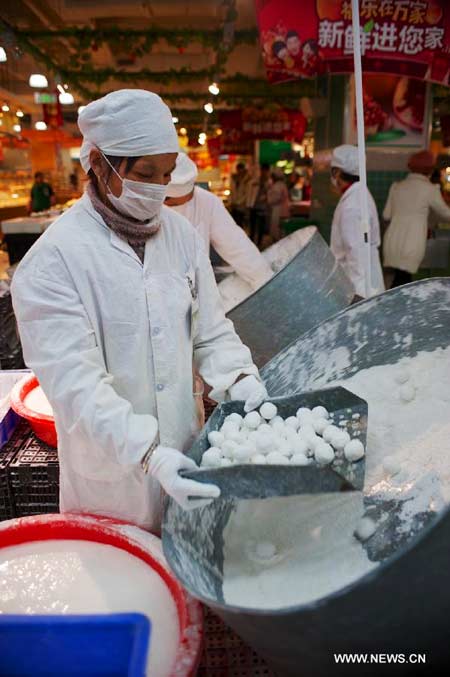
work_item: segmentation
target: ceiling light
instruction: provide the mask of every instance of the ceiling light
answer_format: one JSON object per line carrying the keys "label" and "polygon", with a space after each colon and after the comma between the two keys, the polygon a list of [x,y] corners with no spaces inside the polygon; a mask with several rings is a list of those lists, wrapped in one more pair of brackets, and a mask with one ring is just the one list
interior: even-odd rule
{"label": "ceiling light", "polygon": [[0,62],[6,62],[7,60],[7,55],[5,49],[2,47],[0,47]]}
{"label": "ceiling light", "polygon": [[172,121],[175,125],[176,124],[179,122],[179,118],[175,116],[172,117]]}
{"label": "ceiling light", "polygon": [[208,89],[211,94],[215,96],[219,94],[220,90],[216,82],[213,82],[209,87]]}
{"label": "ceiling light", "polygon": [[61,84],[57,84],[57,88],[60,93],[63,94],[65,93],[65,90]]}
{"label": "ceiling light", "polygon": [[2,105],[2,111],[5,112],[9,112],[10,109],[8,103],[7,105],[6,103]]}
{"label": "ceiling light", "polygon": [[198,138],[198,142],[200,145],[204,145],[206,141],[206,135],[204,134],[199,134]]}
{"label": "ceiling light", "polygon": [[24,115],[23,111],[19,109],[19,110],[16,111],[16,116],[19,118],[23,118],[24,116]]}
{"label": "ceiling light", "polygon": [[183,128],[180,128],[179,133],[182,135],[186,135],[187,133],[187,129],[185,127],[181,127]]}
{"label": "ceiling light", "polygon": [[19,124],[14,124],[13,126],[13,130],[18,133],[22,132],[21,131],[21,125]]}
{"label": "ceiling light", "polygon": [[45,131],[47,128],[47,126],[45,122],[43,121],[37,121],[35,124],[35,129],[41,131]]}
{"label": "ceiling light", "polygon": [[204,110],[209,114],[211,114],[212,113],[214,109],[213,104],[209,102],[204,105]]}
{"label": "ceiling light", "polygon": [[78,115],[87,107],[84,105],[80,105],[78,108]]}
{"label": "ceiling light", "polygon": [[65,105],[69,105],[74,103],[74,98],[72,94],[68,92],[64,92],[64,93],[59,94],[59,100],[60,104]]}
{"label": "ceiling light", "polygon": [[221,134],[222,136],[223,130],[221,128],[217,128],[216,131],[216,135],[220,136]]}
{"label": "ceiling light", "polygon": [[29,80],[29,86],[36,88],[44,88],[48,87],[48,81],[45,75],[41,74],[31,74]]}

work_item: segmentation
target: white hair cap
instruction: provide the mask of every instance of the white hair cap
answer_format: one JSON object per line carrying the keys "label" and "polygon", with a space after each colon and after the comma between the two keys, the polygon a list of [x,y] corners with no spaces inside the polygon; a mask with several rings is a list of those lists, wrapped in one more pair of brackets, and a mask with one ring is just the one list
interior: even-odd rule
{"label": "white hair cap", "polygon": [[332,154],[331,163],[331,167],[335,167],[340,169],[346,173],[355,176],[359,176],[359,166],[358,149],[355,145],[345,144],[335,148]]}
{"label": "white hair cap", "polygon": [[167,188],[167,197],[174,197],[172,198],[182,197],[192,192],[198,175],[198,170],[196,164],[190,159],[186,153],[180,152],[177,158],[175,170],[171,173],[171,180]]}
{"label": "white hair cap", "polygon": [[150,91],[138,89],[121,89],[113,92],[87,105],[78,116],[78,125],[84,138],[80,151],[80,162],[86,173],[90,168],[89,155],[92,148],[97,147],[106,155],[121,157],[133,157],[166,153],[177,153],[179,149],[177,133],[173,123],[171,111],[158,95]]}

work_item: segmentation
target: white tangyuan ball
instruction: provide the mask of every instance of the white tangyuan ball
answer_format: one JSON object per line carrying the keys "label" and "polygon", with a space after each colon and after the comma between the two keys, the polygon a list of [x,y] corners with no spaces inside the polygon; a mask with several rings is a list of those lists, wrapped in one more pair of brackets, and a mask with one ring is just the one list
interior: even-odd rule
{"label": "white tangyuan ball", "polygon": [[315,432],[318,434],[322,435],[325,429],[329,426],[329,422],[327,419],[323,418],[313,418],[312,421],[312,426]]}
{"label": "white tangyuan ball", "polygon": [[252,431],[248,428],[244,426],[240,429],[241,440],[247,441]]}
{"label": "white tangyuan ball", "polygon": [[237,444],[241,444],[243,440],[243,438],[239,430],[235,430],[237,431],[232,431],[228,433],[227,432],[226,439],[229,440],[236,442]]}
{"label": "white tangyuan ball", "polygon": [[323,439],[328,443],[330,443],[335,434],[341,432],[339,428],[338,427],[333,425],[328,425],[323,432]]}
{"label": "white tangyuan ball", "polygon": [[262,434],[256,442],[256,448],[258,452],[263,454],[267,454],[274,450],[275,444],[275,439],[273,435],[266,435]]}
{"label": "white tangyuan ball", "polygon": [[294,428],[286,427],[285,428],[284,432],[283,430],[283,434],[284,438],[288,441],[291,442],[298,439],[299,435],[298,434]]}
{"label": "white tangyuan ball", "polygon": [[415,397],[415,389],[414,385],[410,383],[407,383],[399,388],[399,397],[401,401],[407,403],[413,401]]}
{"label": "white tangyuan ball", "polygon": [[314,456],[316,461],[321,465],[328,465],[333,461],[335,456],[334,451],[330,444],[325,442],[321,441],[321,443],[316,446]]}
{"label": "white tangyuan ball", "polygon": [[290,462],[293,465],[303,466],[307,466],[310,465],[311,461],[305,454],[301,453],[296,453],[291,457]]}
{"label": "white tangyuan ball", "polygon": [[261,422],[261,418],[258,412],[254,411],[250,411],[252,412],[247,413],[244,419],[244,425],[250,429],[254,429],[258,428],[258,427]]}
{"label": "white tangyuan ball", "polygon": [[353,462],[357,461],[364,457],[365,453],[364,446],[361,441],[357,439],[353,439],[347,443],[344,447],[344,454],[346,459]]}
{"label": "white tangyuan ball", "polygon": [[289,461],[287,457],[282,454],[278,452],[272,452],[266,457],[267,461],[268,464],[277,465],[285,465],[289,464]]}
{"label": "white tangyuan ball", "polygon": [[226,439],[230,434],[234,434],[239,432],[239,428],[234,421],[227,421],[225,422],[224,422],[220,430],[224,435]]}
{"label": "white tangyuan ball", "polygon": [[276,425],[281,423],[284,427],[284,421],[282,417],[278,415],[274,417],[274,418],[270,420],[269,425],[273,427]]}
{"label": "white tangyuan ball", "polygon": [[273,433],[273,429],[269,424],[265,423],[261,423],[258,428],[258,433],[264,433],[271,434]]}
{"label": "white tangyuan ball", "polygon": [[307,441],[303,438],[297,435],[295,439],[290,440],[293,455],[300,454],[306,455],[308,451],[309,447]]}
{"label": "white tangyuan ball", "polygon": [[221,450],[224,457],[229,458],[233,458],[234,456],[235,449],[236,449],[238,445],[234,442],[230,440],[225,440],[225,441],[222,446]]}
{"label": "white tangyuan ball", "polygon": [[225,418],[225,422],[232,422],[238,426],[239,427],[241,426],[243,421],[243,417],[238,413],[232,413]]}
{"label": "white tangyuan ball", "polygon": [[317,406],[312,409],[312,416],[315,418],[321,418],[328,419],[329,415],[328,411],[325,407],[321,406]]}
{"label": "white tangyuan ball", "polygon": [[298,418],[295,416],[289,416],[285,421],[285,426],[294,429],[296,432],[300,426],[300,422]]}
{"label": "white tangyuan ball", "polygon": [[410,376],[409,371],[405,368],[403,367],[399,367],[399,368],[394,378],[394,379],[398,384],[402,384],[407,382],[409,380]]}
{"label": "white tangyuan ball", "polygon": [[260,434],[258,430],[252,430],[248,429],[249,433],[247,439],[248,443],[257,445],[257,442],[260,438]]}
{"label": "white tangyuan ball", "polygon": [[221,461],[221,467],[229,467],[233,465],[231,459],[227,458],[222,458]]}
{"label": "white tangyuan ball", "polygon": [[254,452],[253,448],[249,446],[240,446],[235,449],[233,457],[236,462],[241,463],[247,463],[250,459]]}
{"label": "white tangyuan ball", "polygon": [[281,454],[285,456],[289,456],[292,455],[292,447],[291,445],[287,440],[283,439],[279,439],[278,442],[277,447],[277,451]]}
{"label": "white tangyuan ball", "polygon": [[273,419],[277,414],[277,408],[274,404],[269,402],[264,402],[261,406],[259,410],[260,414],[264,419],[269,420]]}
{"label": "white tangyuan ball", "polygon": [[345,431],[340,430],[338,433],[334,434],[331,440],[331,443],[335,449],[340,450],[344,448],[350,441],[350,435]]}
{"label": "white tangyuan ball", "polygon": [[222,454],[220,449],[216,447],[212,447],[206,451],[205,451],[202,457],[201,464],[204,467],[215,467],[220,466]]}
{"label": "white tangyuan ball", "polygon": [[208,435],[208,440],[212,447],[221,447],[225,440],[225,437],[223,433],[219,431],[211,431]]}
{"label": "white tangyuan ball", "polygon": [[256,454],[251,457],[250,462],[253,464],[260,465],[267,464],[266,456],[265,456],[261,454]]}
{"label": "white tangyuan ball", "polygon": [[375,533],[377,526],[375,522],[371,518],[367,517],[363,517],[358,524],[355,531],[355,536],[361,541],[366,541]]}
{"label": "white tangyuan ball", "polygon": [[312,410],[306,407],[301,407],[296,411],[296,416],[302,424],[306,423],[310,423],[310,422],[312,418]]}

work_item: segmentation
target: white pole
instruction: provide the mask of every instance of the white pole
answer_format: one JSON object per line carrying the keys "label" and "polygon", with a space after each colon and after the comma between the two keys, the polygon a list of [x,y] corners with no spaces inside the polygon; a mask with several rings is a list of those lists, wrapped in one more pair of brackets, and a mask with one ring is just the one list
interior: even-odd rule
{"label": "white pole", "polygon": [[359,0],[352,0],[352,13],[354,52],[354,68],[355,90],[357,125],[357,131],[359,162],[359,173],[361,188],[360,192],[361,208],[361,226],[364,238],[364,246],[366,257],[365,282],[366,298],[371,297],[371,258],[370,235],[369,216],[367,186],[365,143],[362,78],[360,32]]}

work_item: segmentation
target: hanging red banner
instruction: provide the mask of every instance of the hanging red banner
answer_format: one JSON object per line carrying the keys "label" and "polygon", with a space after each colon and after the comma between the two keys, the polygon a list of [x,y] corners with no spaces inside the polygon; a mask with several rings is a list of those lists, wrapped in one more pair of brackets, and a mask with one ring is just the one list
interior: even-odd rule
{"label": "hanging red banner", "polygon": [[304,115],[299,111],[287,109],[265,109],[247,108],[220,112],[219,119],[223,132],[221,138],[222,153],[252,154],[253,150],[253,144],[254,140],[271,139],[301,142],[306,131],[307,121]]}
{"label": "hanging red banner", "polygon": [[[255,0],[263,55],[268,77],[271,83],[313,76],[326,72],[344,73],[353,71],[353,38],[351,0],[304,0],[300,3],[289,0]],[[449,84],[450,66],[450,2],[446,0],[360,0],[360,8],[362,65],[364,71],[396,74]]]}

